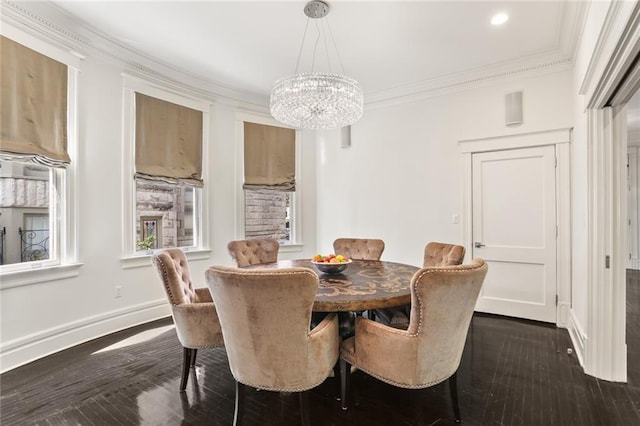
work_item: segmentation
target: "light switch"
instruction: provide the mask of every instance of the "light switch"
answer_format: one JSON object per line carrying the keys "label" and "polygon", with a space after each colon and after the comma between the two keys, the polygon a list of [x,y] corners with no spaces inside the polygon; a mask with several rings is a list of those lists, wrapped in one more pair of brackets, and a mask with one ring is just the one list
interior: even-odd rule
{"label": "light switch", "polygon": [[452,217],[452,223],[454,224],[458,224],[459,222],[459,215],[457,214],[453,214]]}

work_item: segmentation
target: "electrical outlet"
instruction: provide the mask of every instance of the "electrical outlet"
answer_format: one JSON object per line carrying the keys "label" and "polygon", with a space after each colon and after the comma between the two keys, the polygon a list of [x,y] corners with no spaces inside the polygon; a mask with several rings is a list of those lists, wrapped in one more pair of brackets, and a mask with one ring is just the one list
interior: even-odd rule
{"label": "electrical outlet", "polygon": [[119,298],[122,297],[122,286],[120,285],[116,286],[115,287],[114,296],[115,298]]}

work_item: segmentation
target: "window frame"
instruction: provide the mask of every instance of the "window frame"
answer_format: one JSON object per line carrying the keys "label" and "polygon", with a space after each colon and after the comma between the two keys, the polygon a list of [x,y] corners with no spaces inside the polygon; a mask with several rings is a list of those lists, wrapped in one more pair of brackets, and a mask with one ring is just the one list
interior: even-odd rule
{"label": "window frame", "polygon": [[67,65],[67,151],[72,161],[66,168],[49,168],[49,197],[50,234],[52,241],[50,245],[50,259],[39,261],[25,262],[0,266],[0,289],[4,289],[58,280],[78,276],[81,265],[78,259],[78,222],[77,218],[78,204],[78,187],[77,183],[78,163],[78,86],[81,55],[26,33],[7,23],[3,23],[0,34],[42,54]]}
{"label": "window frame", "polygon": [[303,195],[302,161],[302,134],[301,130],[287,126],[277,121],[270,116],[257,113],[243,112],[237,112],[236,117],[236,171],[236,207],[237,211],[236,218],[236,239],[245,239],[245,196],[243,187],[244,177],[244,122],[287,128],[295,130],[295,171],[296,189],[292,192],[291,207],[290,211],[291,215],[290,242],[280,245],[280,252],[290,252],[301,251],[304,245],[302,229],[302,199]]}
{"label": "window frame", "polygon": [[149,257],[163,250],[163,248],[140,251],[136,249],[136,180],[134,176],[135,172],[135,96],[136,92],[203,112],[202,147],[202,168],[203,188],[194,187],[194,245],[189,247],[180,247],[187,255],[190,260],[207,259],[210,253],[209,231],[209,200],[207,187],[209,183],[209,169],[210,103],[183,93],[176,92],[168,88],[125,73],[123,73],[123,126],[122,149],[123,154],[122,179],[122,193],[123,197],[122,212],[122,254],[121,261],[123,269],[150,266]]}

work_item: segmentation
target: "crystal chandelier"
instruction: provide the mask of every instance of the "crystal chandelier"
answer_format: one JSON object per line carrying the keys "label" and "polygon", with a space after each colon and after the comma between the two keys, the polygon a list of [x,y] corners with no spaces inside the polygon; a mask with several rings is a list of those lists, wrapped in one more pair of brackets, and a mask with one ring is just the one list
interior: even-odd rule
{"label": "crystal chandelier", "polygon": [[[334,42],[334,46],[343,74],[328,72],[315,72],[312,65],[311,72],[298,73],[298,69],[306,35],[309,19],[319,19],[325,17],[329,11],[329,5],[323,1],[315,0],[310,2],[305,6],[304,11],[308,17],[294,75],[289,76],[279,79],[272,88],[270,100],[270,108],[272,116],[277,120],[292,127],[307,129],[329,129],[343,127],[353,124],[361,118],[363,110],[363,93],[357,81],[345,75],[343,67]],[[315,55],[321,32],[315,42],[313,64],[315,64]],[[327,21],[328,30],[333,42],[333,37]],[[327,51],[327,60],[331,66]],[[325,48],[327,44],[325,38],[324,42]],[[321,30],[323,35],[326,31]]]}

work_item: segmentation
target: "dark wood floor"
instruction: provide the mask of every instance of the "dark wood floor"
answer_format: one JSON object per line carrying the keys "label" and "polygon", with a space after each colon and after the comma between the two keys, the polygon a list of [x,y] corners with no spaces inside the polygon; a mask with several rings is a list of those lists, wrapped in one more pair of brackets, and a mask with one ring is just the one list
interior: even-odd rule
{"label": "dark wood floor", "polygon": [[[101,338],[45,358],[0,376],[0,423],[5,426],[34,424],[47,425],[231,425],[233,417],[234,382],[229,370],[224,349],[200,350],[196,372],[191,376],[186,394],[178,392],[182,353],[170,320],[166,319]],[[567,331],[535,323],[482,315],[474,317],[458,378],[463,423],[471,425],[640,425],[640,272],[630,271],[628,275],[628,333],[629,383],[620,384],[601,381],[585,375],[574,356],[567,353],[570,342]],[[413,391],[394,388],[356,371],[352,380],[358,404],[344,413],[335,399],[336,387],[333,377],[311,392],[309,398],[312,423],[316,425],[445,425],[453,423],[447,389],[443,384],[427,390]],[[247,395],[246,423],[250,425],[299,425],[298,399],[295,395],[253,391]],[[116,349],[97,352],[146,331],[148,340]]]}

